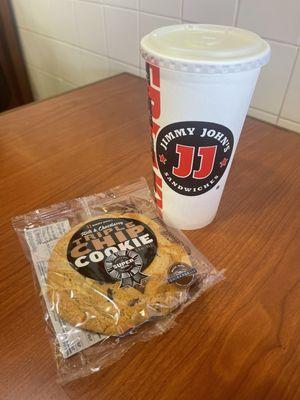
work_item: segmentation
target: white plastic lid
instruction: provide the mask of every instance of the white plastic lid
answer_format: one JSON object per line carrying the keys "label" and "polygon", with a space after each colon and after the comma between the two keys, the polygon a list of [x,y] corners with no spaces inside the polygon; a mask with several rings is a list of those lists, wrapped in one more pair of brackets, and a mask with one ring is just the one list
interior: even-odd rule
{"label": "white plastic lid", "polygon": [[236,72],[258,68],[267,63],[270,57],[270,47],[268,43],[252,32],[234,27],[214,25],[192,24],[180,24],[159,28],[142,38],[141,43],[141,53],[147,62],[164,68],[188,72],[211,73],[225,73]]}

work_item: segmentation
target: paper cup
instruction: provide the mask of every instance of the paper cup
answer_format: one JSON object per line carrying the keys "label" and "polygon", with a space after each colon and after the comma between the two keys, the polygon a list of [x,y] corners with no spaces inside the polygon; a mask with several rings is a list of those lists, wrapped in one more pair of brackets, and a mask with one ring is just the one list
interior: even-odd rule
{"label": "paper cup", "polygon": [[146,61],[153,157],[153,165],[156,203],[159,211],[167,224],[180,229],[195,229],[203,227],[210,223],[215,217],[255,86],[262,65],[268,62],[270,54],[270,46],[257,35],[251,32],[231,27],[189,24],[171,26],[158,29],[143,38],[141,42],[141,53]]}

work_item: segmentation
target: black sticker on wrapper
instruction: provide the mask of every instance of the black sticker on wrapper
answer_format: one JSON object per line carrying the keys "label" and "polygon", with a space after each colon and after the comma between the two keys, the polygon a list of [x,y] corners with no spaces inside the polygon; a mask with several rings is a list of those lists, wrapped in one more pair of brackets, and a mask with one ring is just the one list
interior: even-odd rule
{"label": "black sticker on wrapper", "polygon": [[156,255],[157,249],[157,240],[155,235],[149,226],[138,220],[130,218],[104,218],[102,219],[96,219],[85,224],[73,235],[68,245],[67,252],[67,258],[71,267],[84,276],[93,279],[102,283],[113,283],[119,281],[121,287],[140,285],[148,277],[143,271],[150,265]]}
{"label": "black sticker on wrapper", "polygon": [[217,184],[225,172],[230,160],[233,149],[234,140],[232,132],[225,126],[210,122],[187,121],[170,124],[161,129],[157,137],[156,148],[157,163],[162,176],[167,185],[177,193],[188,196],[196,196],[205,193],[217,185]]}

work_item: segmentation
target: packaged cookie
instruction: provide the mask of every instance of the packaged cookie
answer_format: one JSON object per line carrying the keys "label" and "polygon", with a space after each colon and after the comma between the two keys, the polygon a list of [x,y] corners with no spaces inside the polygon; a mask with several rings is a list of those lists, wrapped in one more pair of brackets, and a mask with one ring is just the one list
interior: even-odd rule
{"label": "packaged cookie", "polygon": [[118,187],[103,193],[85,197],[54,205],[13,219],[13,225],[33,266],[49,332],[57,361],[59,381],[65,382],[94,372],[112,363],[124,354],[135,342],[147,340],[167,330],[173,325],[175,317],[204,291],[223,277],[181,233],[165,226],[156,213],[154,204],[145,180],[142,178],[132,184]]}

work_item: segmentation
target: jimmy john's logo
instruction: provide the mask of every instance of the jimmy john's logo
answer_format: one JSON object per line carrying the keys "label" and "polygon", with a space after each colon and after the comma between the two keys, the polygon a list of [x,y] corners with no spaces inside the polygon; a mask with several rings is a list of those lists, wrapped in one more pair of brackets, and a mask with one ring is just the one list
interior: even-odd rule
{"label": "jimmy john's logo", "polygon": [[153,260],[156,254],[157,248],[157,240],[155,234],[147,225],[140,221],[129,218],[104,218],[91,221],[81,227],[72,237],[69,243],[67,251],[67,258],[70,266],[83,275],[87,277],[98,281],[102,283],[120,282],[120,287],[133,286],[137,284],[142,284],[142,281],[147,278],[146,274],[142,273],[150,264]]}
{"label": "jimmy john's logo", "polygon": [[168,186],[178,193],[189,196],[195,196],[205,193],[214,187],[222,177],[229,163],[233,148],[234,139],[231,131],[223,125],[207,122],[188,121],[170,124],[162,129],[157,136],[156,149],[157,162],[162,176]]}

